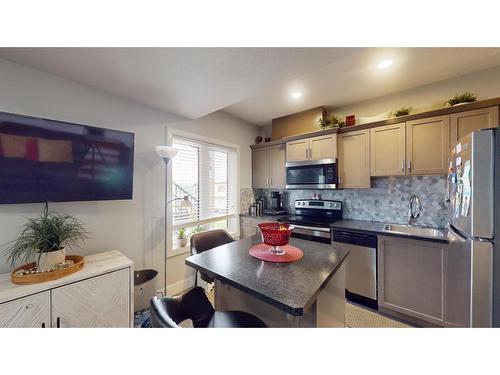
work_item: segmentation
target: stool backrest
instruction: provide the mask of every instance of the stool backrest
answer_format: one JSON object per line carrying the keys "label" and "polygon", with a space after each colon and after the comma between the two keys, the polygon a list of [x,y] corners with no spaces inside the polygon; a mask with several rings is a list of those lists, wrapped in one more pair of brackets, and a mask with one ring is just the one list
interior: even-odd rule
{"label": "stool backrest", "polygon": [[201,253],[214,248],[235,241],[226,231],[221,229],[216,229],[218,230],[213,230],[192,235],[190,241],[191,253],[192,255]]}
{"label": "stool backrest", "polygon": [[151,318],[152,326],[156,328],[180,328],[179,323],[187,319],[191,319],[195,328],[202,328],[207,327],[215,312],[202,287],[194,287],[183,294],[175,297],[166,297],[160,298],[154,297],[151,301]]}

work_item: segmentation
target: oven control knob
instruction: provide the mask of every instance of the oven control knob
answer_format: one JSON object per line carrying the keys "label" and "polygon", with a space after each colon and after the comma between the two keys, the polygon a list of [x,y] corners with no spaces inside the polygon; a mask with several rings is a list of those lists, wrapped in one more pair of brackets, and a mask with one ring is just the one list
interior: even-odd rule
{"label": "oven control knob", "polygon": [[333,203],[329,203],[329,207],[333,207]]}

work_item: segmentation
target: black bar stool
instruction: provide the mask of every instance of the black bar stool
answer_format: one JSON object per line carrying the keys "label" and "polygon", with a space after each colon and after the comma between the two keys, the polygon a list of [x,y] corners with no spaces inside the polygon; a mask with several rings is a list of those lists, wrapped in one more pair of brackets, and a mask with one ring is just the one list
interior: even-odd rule
{"label": "black bar stool", "polygon": [[207,297],[202,287],[194,287],[180,296],[174,297],[164,297],[160,299],[155,296],[151,301],[151,318],[152,326],[156,328],[180,328],[179,324],[184,320],[191,319],[195,328],[266,328],[265,323],[253,315],[242,311],[215,311]]}
{"label": "black bar stool", "polygon": [[[203,252],[214,248],[235,241],[226,231],[221,229],[217,229],[192,235],[190,241],[190,247],[191,255],[198,254]],[[202,280],[208,283],[213,283],[214,279],[204,273],[200,272],[200,276]],[[197,284],[197,280],[198,272],[196,272],[195,279],[195,287]]]}

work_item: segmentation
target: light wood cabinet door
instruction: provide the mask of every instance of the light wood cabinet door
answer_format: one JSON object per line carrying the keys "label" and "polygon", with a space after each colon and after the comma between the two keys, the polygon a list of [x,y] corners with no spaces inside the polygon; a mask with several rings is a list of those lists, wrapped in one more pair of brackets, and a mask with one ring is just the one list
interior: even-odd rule
{"label": "light wood cabinet door", "polygon": [[250,237],[256,234],[257,234],[258,230],[256,226],[242,224],[240,227],[240,238],[242,239]]}
{"label": "light wood cabinet door", "polygon": [[414,175],[446,174],[448,169],[449,139],[449,116],[445,115],[411,121],[407,122],[406,129],[406,138],[407,142],[406,147],[407,174]]}
{"label": "light wood cabinet door", "polygon": [[78,327],[82,328],[105,327],[130,327],[131,305],[129,300],[131,283],[130,278],[130,269],[127,268],[54,289],[52,291],[52,327]]}
{"label": "light wood cabinet door", "polygon": [[405,174],[405,123],[399,123],[397,124],[384,126],[370,129],[370,148],[371,176],[393,176]]}
{"label": "light wood cabinet door", "polygon": [[301,139],[293,141],[286,142],[286,161],[291,162],[309,160],[309,138],[304,138],[306,139]]}
{"label": "light wood cabinet door", "polygon": [[378,303],[380,307],[410,316],[439,325],[443,325],[444,317],[444,292],[446,244],[427,241],[412,240],[386,236],[378,236]]}
{"label": "light wood cabinet door", "polygon": [[310,150],[309,153],[309,157],[311,160],[332,159],[337,159],[337,134],[328,134],[330,135],[320,136],[309,138],[309,146]]}
{"label": "light wood cabinet door", "polygon": [[253,188],[268,188],[269,174],[269,151],[268,147],[259,148],[253,149],[252,154],[252,184]]}
{"label": "light wood cabinet door", "polygon": [[37,328],[50,327],[50,291],[46,291],[12,301],[0,304],[0,328]]}
{"label": "light wood cabinet door", "polygon": [[451,145],[452,145],[465,136],[472,132],[483,128],[496,127],[498,126],[498,107],[496,106],[491,107],[451,114],[450,117],[450,127],[451,129],[450,134]]}
{"label": "light wood cabinet door", "polygon": [[339,136],[338,163],[339,167],[339,186],[342,188],[371,188],[370,177],[370,130],[362,130],[341,134]]}
{"label": "light wood cabinet door", "polygon": [[285,166],[286,160],[286,148],[284,143],[279,145],[269,147],[269,187],[274,188],[285,188],[286,172]]}

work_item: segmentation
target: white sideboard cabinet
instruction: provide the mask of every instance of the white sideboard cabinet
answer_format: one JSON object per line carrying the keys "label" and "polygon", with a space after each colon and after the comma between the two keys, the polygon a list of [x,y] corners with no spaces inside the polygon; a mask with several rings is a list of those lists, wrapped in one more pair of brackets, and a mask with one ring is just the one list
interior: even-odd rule
{"label": "white sideboard cabinet", "polygon": [[109,251],[85,257],[85,264],[82,270],[63,278],[38,284],[26,285],[16,285],[11,282],[9,274],[0,275],[0,327],[10,328],[21,327],[57,328],[70,327],[80,328],[103,327],[133,327],[133,262],[118,251]]}

